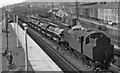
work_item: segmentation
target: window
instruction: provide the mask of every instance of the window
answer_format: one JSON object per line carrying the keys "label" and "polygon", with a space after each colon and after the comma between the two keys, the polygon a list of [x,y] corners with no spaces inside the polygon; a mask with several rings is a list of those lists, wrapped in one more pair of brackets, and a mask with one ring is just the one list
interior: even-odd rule
{"label": "window", "polygon": [[89,35],[85,40],[85,44],[88,44],[89,42]]}

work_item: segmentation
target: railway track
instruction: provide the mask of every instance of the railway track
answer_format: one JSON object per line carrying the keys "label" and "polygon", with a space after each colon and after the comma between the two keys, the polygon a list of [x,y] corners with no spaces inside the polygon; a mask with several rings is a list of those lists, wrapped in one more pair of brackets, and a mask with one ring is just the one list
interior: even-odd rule
{"label": "railway track", "polygon": [[[67,62],[62,61],[64,60],[58,61],[58,57],[53,57],[58,54],[56,53],[57,54],[52,54],[55,52],[50,52],[50,49],[53,49],[43,41],[41,40],[39,36],[35,36],[35,33],[33,33],[29,31],[28,30],[28,34],[31,35],[34,40],[36,40],[36,44],[37,42],[39,46],[40,44],[41,46],[49,55],[50,53],[50,57],[55,61],[56,61],[56,62],[60,68],[64,71],[75,71],[76,72],[77,70],[77,72],[79,71],[72,66],[68,65],[70,63],[66,64],[65,63]],[[44,45],[45,45],[45,46],[44,47]],[[46,49],[47,50],[45,50],[45,49]],[[64,65],[64,66],[63,67],[63,65]],[[74,72],[72,72],[72,73],[73,73]]]}
{"label": "railway track", "polygon": [[[48,53],[48,52],[51,52],[49,50],[53,50],[54,53],[54,50],[41,39],[41,40],[38,34],[33,34],[32,30],[31,29],[28,29],[31,30],[31,31],[28,32],[28,34],[33,34],[34,36],[38,36],[38,37],[33,37],[33,39],[37,39],[35,40],[37,44],[37,41],[38,41],[38,45],[40,42],[43,43],[43,44],[39,44],[42,45],[41,47],[44,48],[43,44],[45,45],[48,46],[48,49],[44,50],[45,52],[48,53],[49,56],[55,61],[58,61],[58,57],[57,58],[54,58],[54,59],[50,56],[55,55],[52,53],[52,55]],[[73,66],[68,63],[67,63],[67,61],[64,60],[62,57],[60,56],[64,61],[57,62],[57,64],[63,71],[65,70],[66,71],[68,69],[68,70],[72,71],[72,73],[76,72],[75,73],[80,73],[80,71],[77,71],[77,69],[75,69]],[[66,68],[63,68],[63,69],[61,68],[61,65],[63,65],[64,62],[67,63],[67,64],[64,64],[64,65]],[[110,71],[110,73],[115,73],[112,70],[109,70]],[[97,71],[95,73],[99,73],[99,71],[98,72]],[[38,41],[38,39],[40,40]],[[48,52],[46,52],[47,50]],[[70,67],[68,65],[70,65]],[[104,73],[103,71],[102,73]],[[73,68],[73,69],[70,69]],[[41,41],[39,42],[39,41]],[[48,49],[50,49],[48,50]],[[61,63],[61,62],[63,62]],[[59,65],[59,64],[61,64]],[[42,46],[43,46],[43,47]],[[51,49],[50,48],[51,48]],[[56,53],[57,54],[57,53]],[[68,64],[68,65],[67,64]],[[71,67],[71,68],[70,68]],[[66,68],[67,68],[67,69]],[[67,71],[68,72],[68,71]],[[82,72],[81,72],[82,73]]]}
{"label": "railway track", "polygon": [[[77,69],[74,68],[72,65],[69,64],[69,63],[67,63],[67,61],[62,58],[60,55],[61,58],[63,59],[63,61],[58,62],[60,64],[60,66],[58,65],[61,68],[61,66],[64,62],[65,61],[65,63],[67,63],[68,65],[64,64],[66,68],[62,69],[64,71],[65,70],[65,73],[67,69],[70,70],[70,72],[72,72],[72,73],[83,73],[83,72],[77,71]],[[28,32],[28,34],[31,34],[32,33],[34,36],[38,36],[38,37],[35,37],[33,39],[37,39],[35,40],[37,44],[37,41],[39,42],[38,44],[41,42],[41,43],[44,43],[44,45],[48,46],[49,48],[45,50],[44,51],[47,53],[46,50],[49,52],[51,52],[49,50],[53,50],[54,53],[54,50],[51,48],[51,46],[48,45],[42,39],[40,39],[39,34],[37,34],[35,35],[35,33],[33,34],[33,30],[32,29],[29,29],[30,31]],[[53,59],[51,56],[53,56],[51,54],[48,53],[48,54],[54,61],[58,61],[58,57]],[[113,71],[109,70],[110,71],[110,73],[114,73]],[[42,46],[41,47],[44,48],[44,46],[41,44]],[[40,42],[38,41],[38,39],[40,39]],[[98,72],[97,71],[95,73],[99,73],[99,71]],[[53,55],[55,54],[52,53]],[[68,65],[70,65],[70,67]],[[67,71],[68,73],[69,71]],[[70,69],[73,68],[73,69]],[[104,73],[104,72],[101,72]],[[31,32],[29,33],[29,32]],[[48,49],[50,49],[48,50]],[[61,62],[63,62],[61,63]],[[70,67],[72,67],[70,68]],[[66,68],[68,68],[66,69]],[[35,32],[35,31],[34,31]],[[37,40],[37,41],[36,41]],[[42,46],[43,46],[43,47]],[[51,48],[51,49],[50,48]],[[57,54],[57,53],[56,53]]]}
{"label": "railway track", "polygon": [[[37,45],[40,45],[46,53],[54,60],[52,61],[55,61],[58,66],[64,71],[68,71],[66,72],[70,71],[71,72],[72,70],[72,73],[75,72],[76,73],[80,73],[78,69],[75,68],[71,65],[65,60],[61,57],[60,56],[56,57],[53,56],[58,55],[56,52],[56,54],[52,54],[56,51],[52,50],[52,47],[51,46],[46,44],[41,38],[40,40],[40,36],[37,34],[36,34],[29,29],[28,33],[33,39],[33,40],[37,41],[35,42],[39,44]],[[58,58],[62,58],[62,60],[59,60],[58,62]],[[50,50],[54,51],[50,53]],[[43,48],[48,48],[46,49]],[[33,35],[34,35],[34,36],[33,37]],[[45,46],[44,47],[44,45],[45,45]],[[64,64],[65,63],[67,64]],[[64,66],[63,67],[63,65],[64,65]],[[111,72],[112,72],[112,71],[111,70]]]}
{"label": "railway track", "polygon": [[[113,44],[116,45],[120,46],[119,43],[120,45],[120,41],[118,40],[120,37],[117,37],[111,34],[109,34],[106,32],[103,33],[108,34],[106,35],[110,36],[111,39]],[[55,21],[53,21],[50,19],[45,18],[41,17],[39,18],[41,19],[38,18],[34,18],[38,20],[42,19],[43,20],[49,22],[54,23],[58,25],[62,25],[62,27],[68,28],[68,27],[59,22]],[[90,27],[91,29],[91,26]],[[103,32],[103,31],[102,30],[102,32]]]}
{"label": "railway track", "polygon": [[[38,18],[39,19],[35,18],[33,19],[40,20],[41,19],[47,22],[49,22],[61,25],[63,24],[59,24],[61,23],[51,21],[50,19],[44,18],[41,17],[40,19]],[[113,44],[116,45],[117,45],[120,46],[120,45],[119,45],[120,41],[116,40],[116,38],[114,36],[112,40],[111,38]],[[115,55],[119,57],[120,57],[120,54],[116,51],[120,51],[118,48],[115,48]],[[112,39],[112,35],[109,34],[108,37],[109,35]],[[67,27],[63,25],[63,26],[67,28]]]}
{"label": "railway track", "polygon": [[29,28],[28,29],[28,33],[35,42],[40,46],[41,46],[41,47],[50,57],[51,59],[52,57],[53,61],[55,61],[56,64],[64,71],[75,71],[76,73],[80,73],[76,71],[79,71],[76,69],[65,60],[52,49],[52,47],[47,44],[41,39],[40,40],[40,36],[36,34]]}
{"label": "railway track", "polygon": [[59,55],[51,48],[53,47],[51,47],[47,44],[41,39],[40,40],[40,36],[36,34],[35,34],[29,27],[27,32],[34,41],[40,46],[41,46],[41,47],[50,57],[65,73],[71,73],[69,72],[76,73],[80,73],[80,71],[79,71],[71,65]]}

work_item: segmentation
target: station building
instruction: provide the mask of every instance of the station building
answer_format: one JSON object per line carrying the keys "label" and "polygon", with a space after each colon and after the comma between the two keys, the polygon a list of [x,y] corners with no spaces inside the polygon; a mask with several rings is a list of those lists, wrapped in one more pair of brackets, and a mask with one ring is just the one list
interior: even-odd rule
{"label": "station building", "polygon": [[79,8],[79,11],[80,15],[87,17],[89,17],[99,19],[106,21],[110,21],[114,23],[118,23],[118,4],[120,3],[116,2],[106,2],[108,3],[104,2],[106,3],[98,3],[93,5],[89,5],[81,6],[83,7]]}
{"label": "station building", "polygon": [[[98,20],[108,21],[113,23],[117,23],[118,25],[118,10],[120,6],[119,7],[119,2],[95,2],[93,3],[81,3],[83,4],[78,3],[78,11],[80,16],[88,18],[92,18]],[[77,15],[76,14],[76,7],[71,7],[73,6],[69,7],[71,6],[67,7],[65,7],[65,10],[69,13]]]}

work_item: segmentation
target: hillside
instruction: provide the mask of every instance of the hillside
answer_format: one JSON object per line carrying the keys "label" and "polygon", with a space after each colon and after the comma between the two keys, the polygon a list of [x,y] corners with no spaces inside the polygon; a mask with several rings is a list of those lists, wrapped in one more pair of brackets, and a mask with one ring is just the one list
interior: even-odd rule
{"label": "hillside", "polygon": [[77,2],[75,1],[82,2],[119,2],[119,0],[26,0],[26,2]]}

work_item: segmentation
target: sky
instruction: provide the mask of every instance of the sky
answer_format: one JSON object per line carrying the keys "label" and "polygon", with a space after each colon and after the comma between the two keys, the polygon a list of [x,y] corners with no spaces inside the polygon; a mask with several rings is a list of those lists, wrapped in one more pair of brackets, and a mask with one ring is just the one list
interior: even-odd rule
{"label": "sky", "polygon": [[[67,2],[75,1],[79,1],[82,2],[80,1],[84,2],[88,2],[92,1],[92,2],[96,1],[100,2],[101,1],[109,1],[107,2],[114,1],[120,1],[118,0],[27,0],[28,1],[33,1],[44,2],[48,2],[46,1],[51,2],[63,1],[61,2],[66,1],[64,2],[68,1]],[[25,1],[27,1],[25,0],[0,0],[0,8],[4,5],[5,6],[10,4],[19,3]]]}
{"label": "sky", "polygon": [[11,4],[18,3],[20,3],[26,0],[0,0],[0,8],[4,5],[5,6]]}

